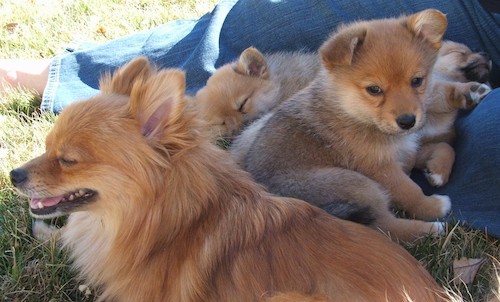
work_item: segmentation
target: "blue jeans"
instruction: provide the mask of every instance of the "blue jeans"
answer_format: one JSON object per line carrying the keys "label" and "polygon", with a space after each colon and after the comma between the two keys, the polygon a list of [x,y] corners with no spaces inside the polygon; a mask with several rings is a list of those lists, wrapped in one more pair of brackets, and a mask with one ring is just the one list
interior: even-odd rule
{"label": "blue jeans", "polygon": [[[75,50],[70,49],[55,58],[51,65],[48,85],[43,95],[42,109],[58,113],[68,104],[97,94],[99,76],[105,72],[111,72],[137,55],[145,55],[159,67],[179,67],[187,71],[187,93],[193,93],[205,84],[206,80],[216,68],[236,58],[244,48],[254,46],[265,52],[305,49],[316,50],[327,37],[339,24],[356,20],[392,17],[411,13],[428,8],[435,8],[447,14],[449,25],[445,39],[464,43],[474,50],[487,52],[491,57],[497,70],[500,63],[500,15],[486,12],[477,0],[419,0],[399,0],[395,1],[379,0],[352,1],[343,0],[222,0],[213,11],[197,20],[185,20],[170,22],[155,29],[137,33],[100,45],[87,45]],[[434,192],[450,195],[453,206],[453,217],[473,227],[487,229],[489,233],[500,237],[500,130],[500,92],[497,88],[472,112],[461,116],[457,121],[458,135],[456,146],[456,163],[448,185],[437,190],[429,188],[417,172],[414,177],[429,194]]]}
{"label": "blue jeans", "polygon": [[97,93],[99,77],[102,73],[112,71],[137,55],[145,55],[159,67],[179,67],[186,70],[188,91],[193,93],[205,84],[207,78],[217,67],[234,59],[247,47],[254,46],[265,52],[303,49],[316,50],[327,37],[339,24],[357,20],[390,17],[411,13],[428,8],[436,8],[447,14],[449,27],[445,38],[466,44],[473,49],[488,52],[498,67],[500,63],[500,16],[488,14],[476,0],[450,0],[446,1],[434,0],[401,0],[397,1],[377,0],[352,1],[346,0],[222,0],[212,12],[197,20],[185,20],[170,22],[152,30],[137,33],[100,45],[86,45],[81,49],[68,51],[56,57],[52,62],[49,82],[43,98],[42,109],[57,113],[70,103]]}

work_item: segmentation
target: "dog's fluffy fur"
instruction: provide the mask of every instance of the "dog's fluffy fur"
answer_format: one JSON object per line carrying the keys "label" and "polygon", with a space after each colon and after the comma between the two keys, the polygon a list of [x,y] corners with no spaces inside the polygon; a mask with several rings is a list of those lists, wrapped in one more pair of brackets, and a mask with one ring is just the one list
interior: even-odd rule
{"label": "dog's fluffy fur", "polygon": [[184,95],[184,73],[177,70],[155,71],[145,58],[137,58],[100,82],[102,93],[92,99],[70,105],[61,114],[47,137],[45,153],[11,172],[12,181],[19,191],[31,197],[30,210],[35,217],[43,218],[71,214],[61,236],[64,245],[70,251],[75,267],[88,282],[102,288],[101,301],[283,301],[287,298],[331,301],[402,301],[406,296],[416,301],[440,301],[439,287],[424,268],[405,250],[382,234],[364,226],[336,218],[303,201],[273,196],[256,183],[230,159],[229,155],[215,146],[201,134],[196,114],[186,103]]}
{"label": "dog's fluffy fur", "polygon": [[264,55],[255,48],[251,47],[244,50],[238,59],[217,69],[213,75],[208,79],[206,86],[198,91],[195,97],[195,101],[200,115],[206,122],[214,139],[222,138],[230,140],[240,131],[242,127],[253,121],[274,108],[283,101],[310,83],[319,69],[320,63],[316,53],[302,52],[281,52]]}
{"label": "dog's fluffy fur", "polygon": [[389,208],[390,201],[413,217],[424,220],[432,220],[444,216],[451,206],[448,196],[425,196],[420,188],[407,176],[406,171],[414,165],[418,143],[418,130],[424,125],[426,106],[426,93],[433,66],[447,26],[446,16],[435,10],[427,10],[407,17],[359,22],[342,27],[323,44],[319,51],[323,66],[310,86],[302,90],[286,101],[273,113],[268,114],[248,127],[236,140],[231,151],[238,163],[273,193],[302,199],[319,206],[336,216],[374,226],[388,232],[394,237],[404,240],[412,240],[426,234],[439,234],[444,230],[441,223],[396,218]]}
{"label": "dog's fluffy fur", "polygon": [[429,182],[435,186],[441,186],[447,183],[453,166],[455,155],[454,151],[450,144],[455,137],[454,124],[459,109],[472,109],[492,90],[487,84],[491,67],[491,62],[488,55],[484,53],[473,53],[466,45],[450,41],[444,41],[434,67],[432,85],[428,100],[427,115],[426,123],[420,132],[421,136],[421,144],[416,163],[416,167],[424,171]]}

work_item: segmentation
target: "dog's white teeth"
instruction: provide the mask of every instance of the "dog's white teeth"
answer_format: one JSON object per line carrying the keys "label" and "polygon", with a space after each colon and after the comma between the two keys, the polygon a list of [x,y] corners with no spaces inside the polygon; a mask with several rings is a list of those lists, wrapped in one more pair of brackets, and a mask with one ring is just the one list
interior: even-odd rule
{"label": "dog's white teeth", "polygon": [[92,194],[84,190],[78,190],[80,191],[69,194],[64,197],[62,201],[73,201],[79,198],[86,197],[88,197],[92,195]]}
{"label": "dog's white teeth", "polygon": [[37,206],[39,210],[40,209],[43,209],[44,207],[43,203],[42,202],[38,202]]}

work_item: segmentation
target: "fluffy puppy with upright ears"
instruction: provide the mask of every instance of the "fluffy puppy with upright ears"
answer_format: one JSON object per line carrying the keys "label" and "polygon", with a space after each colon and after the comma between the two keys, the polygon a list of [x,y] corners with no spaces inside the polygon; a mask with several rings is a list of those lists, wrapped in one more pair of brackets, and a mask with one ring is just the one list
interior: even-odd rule
{"label": "fluffy puppy with upright ears", "polygon": [[[231,149],[234,158],[260,182],[276,194],[303,199],[324,209],[333,215],[366,224],[389,233],[393,238],[410,241],[428,234],[439,235],[444,231],[441,222],[430,222],[446,215],[451,207],[450,198],[441,195],[426,196],[418,185],[412,181],[405,172],[414,165],[419,141],[418,133],[425,123],[427,93],[432,72],[447,24],[446,16],[437,10],[429,9],[404,17],[357,22],[340,27],[319,49],[322,67],[310,85],[282,103],[276,111],[255,122],[237,138]],[[411,219],[396,218],[389,205],[405,210]]]}

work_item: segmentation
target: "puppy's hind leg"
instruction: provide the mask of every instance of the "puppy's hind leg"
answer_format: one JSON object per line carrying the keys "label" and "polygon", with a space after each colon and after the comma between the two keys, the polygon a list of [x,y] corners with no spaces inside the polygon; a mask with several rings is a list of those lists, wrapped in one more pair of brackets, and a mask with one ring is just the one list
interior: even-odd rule
{"label": "puppy's hind leg", "polygon": [[330,214],[340,218],[364,224],[388,234],[394,239],[405,241],[412,241],[426,235],[440,235],[443,231],[443,225],[438,223],[396,218],[390,206],[390,197],[387,193],[379,184],[367,177],[355,171],[338,168],[314,168],[309,170],[293,171],[274,176],[267,184],[271,192],[283,196],[298,198],[306,201],[321,208]]}
{"label": "puppy's hind leg", "polygon": [[[370,225],[373,221],[373,216],[369,209],[372,207],[370,195],[375,191],[380,190],[380,188],[377,184],[366,177],[354,171],[335,167],[327,168],[314,168],[295,171],[284,171],[271,177],[268,181],[263,182],[271,192],[281,196],[290,197],[301,199],[321,208],[333,216],[363,224]],[[388,199],[387,197],[383,202],[387,205]]]}
{"label": "puppy's hind leg", "polygon": [[418,220],[399,218],[395,216],[393,212],[382,209],[373,209],[372,211],[376,213],[375,216],[376,218],[372,226],[379,229],[384,233],[393,239],[406,242],[412,242],[430,235],[431,236],[441,236],[445,234],[445,223],[437,221],[435,222],[429,222]]}
{"label": "puppy's hind leg", "polygon": [[357,186],[359,189],[351,196],[356,199],[356,204],[360,205],[364,205],[364,216],[369,215],[372,220],[369,226],[373,228],[378,229],[394,240],[407,242],[411,242],[427,236],[439,236],[444,235],[445,228],[445,224],[441,222],[429,222],[418,220],[397,218],[391,207],[390,198],[389,194],[377,183],[363,175],[358,174],[362,176],[358,180]]}
{"label": "puppy's hind leg", "polygon": [[372,171],[370,176],[390,192],[392,201],[392,204],[405,211],[410,216],[418,219],[432,221],[444,217],[451,209],[451,202],[448,196],[435,194],[431,196],[426,196],[418,185],[401,169],[400,165],[394,163],[379,168],[378,170]]}

